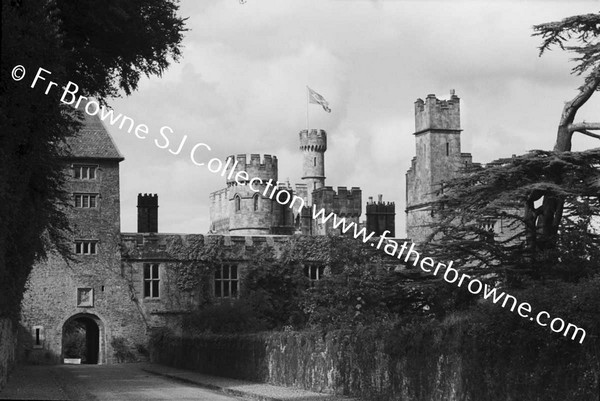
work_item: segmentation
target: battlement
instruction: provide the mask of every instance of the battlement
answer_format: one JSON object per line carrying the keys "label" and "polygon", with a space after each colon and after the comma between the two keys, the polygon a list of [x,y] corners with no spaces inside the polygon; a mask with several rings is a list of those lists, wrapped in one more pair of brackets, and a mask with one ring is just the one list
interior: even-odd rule
{"label": "battlement", "polygon": [[395,203],[396,202],[382,201],[373,201],[372,197],[369,197],[369,199],[367,202],[367,210],[368,212],[370,206],[374,206],[373,210],[380,210],[377,208],[381,207],[382,211],[386,207],[393,206],[394,208],[391,209],[395,209]]}
{"label": "battlement", "polygon": [[331,211],[340,216],[350,216],[359,217],[362,211],[362,190],[358,187],[353,187],[349,190],[345,187],[337,187],[337,193],[331,186],[326,186],[313,191],[313,202],[317,209],[323,208],[329,212]]}
{"label": "battlement", "polygon": [[391,236],[395,236],[395,202],[383,202],[383,194],[378,194],[378,201],[373,201],[373,197],[369,197],[366,206],[366,223],[367,231],[373,232],[378,236],[382,235],[387,230]]}
{"label": "battlement", "polygon": [[312,151],[325,152],[327,149],[327,135],[325,130],[318,129],[311,129],[309,133],[306,129],[299,132],[300,146],[300,150],[305,151],[305,150]]}
{"label": "battlement", "polygon": [[460,125],[460,99],[455,94],[454,90],[450,90],[450,100],[440,100],[433,94],[429,94],[424,101],[419,98],[415,103],[415,133],[419,133],[426,130],[461,130]]}
{"label": "battlement", "polygon": [[158,198],[157,194],[145,194],[139,193],[138,196],[138,207],[158,207]]}
{"label": "battlement", "polygon": [[[250,180],[253,178],[259,178],[264,181],[268,181],[270,179],[277,182],[278,174],[278,162],[277,157],[266,154],[261,156],[260,154],[250,154],[249,160],[247,154],[239,154],[235,156],[231,155],[226,158],[226,163],[227,167],[226,174],[228,184],[234,184],[236,181],[236,175],[238,172],[245,171],[248,175]],[[233,168],[233,173],[230,172]]]}

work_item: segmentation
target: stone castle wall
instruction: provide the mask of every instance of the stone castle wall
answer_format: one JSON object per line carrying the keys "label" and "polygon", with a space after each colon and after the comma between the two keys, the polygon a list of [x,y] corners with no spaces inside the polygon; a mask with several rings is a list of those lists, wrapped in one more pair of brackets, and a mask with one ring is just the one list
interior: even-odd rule
{"label": "stone castle wall", "polygon": [[[97,254],[75,255],[75,261],[67,262],[56,255],[50,255],[47,260],[37,264],[29,277],[28,288],[22,303],[22,324],[30,333],[31,342],[25,345],[28,361],[40,363],[56,363],[61,361],[63,327],[68,320],[76,316],[88,317],[99,325],[100,333],[100,363],[112,363],[114,357],[110,342],[113,337],[125,337],[133,349],[135,343],[144,344],[146,335],[144,322],[132,297],[129,278],[121,265],[121,253],[119,179],[118,161],[71,160],[68,170],[79,164],[97,165],[96,178],[92,180],[79,180],[72,178],[67,185],[67,190],[73,194],[81,193],[98,194],[96,208],[71,208],[68,213],[73,229],[72,240],[97,240]],[[90,289],[94,292],[92,306],[82,306],[78,299],[78,289]],[[40,330],[42,341],[36,339],[36,329]]]}

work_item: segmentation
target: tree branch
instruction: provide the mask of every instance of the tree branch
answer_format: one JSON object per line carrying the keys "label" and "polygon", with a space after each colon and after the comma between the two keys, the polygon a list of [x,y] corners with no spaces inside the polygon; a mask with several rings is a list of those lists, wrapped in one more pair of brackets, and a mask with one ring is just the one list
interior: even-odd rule
{"label": "tree branch", "polygon": [[600,139],[600,135],[596,134],[593,133],[584,129],[579,129],[573,132],[578,132],[591,137],[598,139]]}
{"label": "tree branch", "polygon": [[575,115],[581,106],[587,102],[600,85],[600,68],[596,68],[586,80],[583,86],[579,88],[580,90],[578,94],[570,101],[566,102],[561,119],[561,123],[571,124],[574,119]]}
{"label": "tree branch", "polygon": [[582,122],[580,123],[573,123],[568,125],[568,127],[569,131],[573,132],[581,130],[600,130],[600,122]]}

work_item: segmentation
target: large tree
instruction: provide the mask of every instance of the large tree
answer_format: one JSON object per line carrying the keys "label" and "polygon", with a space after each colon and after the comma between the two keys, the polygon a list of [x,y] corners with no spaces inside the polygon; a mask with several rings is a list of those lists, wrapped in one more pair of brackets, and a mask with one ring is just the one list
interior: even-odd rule
{"label": "large tree", "polygon": [[[17,316],[27,277],[36,259],[55,248],[67,257],[70,250],[63,241],[69,226],[63,211],[67,204],[62,187],[64,179],[60,157],[66,139],[77,132],[78,122],[71,109],[60,103],[57,90],[44,95],[45,86],[30,88],[31,79],[39,67],[50,71],[52,80],[61,84],[71,80],[79,85],[82,93],[100,100],[135,90],[141,75],[161,75],[171,60],[179,58],[184,29],[184,20],[177,15],[177,0],[133,0],[77,1],[59,0],[37,1],[2,1],[2,20],[0,102],[0,316]],[[17,64],[25,67],[27,75],[21,82],[11,79],[11,72]]]}
{"label": "large tree", "polygon": [[[598,38],[600,31],[600,13],[573,16],[559,21],[541,24],[534,26],[534,36],[542,37],[542,43],[539,48],[541,55],[555,47],[574,53],[576,65],[572,69],[573,73],[584,77],[583,82],[576,96],[565,103],[558,125],[554,152],[566,152],[571,151],[573,134],[577,132],[589,136],[600,139],[600,135],[591,131],[600,130],[600,122],[594,122],[576,121],[577,113],[581,108],[600,87],[600,42]],[[565,199],[560,193],[550,190],[532,191],[526,201],[525,214],[525,223],[529,229],[528,237],[531,248],[536,248],[540,243],[544,246],[553,246],[557,240],[557,236],[562,219]],[[536,211],[533,203],[539,199],[543,199],[542,210]]]}
{"label": "large tree", "polygon": [[[600,129],[600,123],[576,122],[577,112],[600,87],[600,14],[586,14],[534,26],[534,36],[541,36],[540,56],[554,47],[575,53],[573,73],[583,77],[583,83],[574,98],[565,103],[556,133],[556,143],[552,151],[534,151],[522,156],[498,160],[483,168],[475,168],[465,172],[456,179],[444,184],[444,191],[436,205],[438,219],[431,239],[439,239],[430,245],[475,271],[488,275],[493,269],[500,274],[492,276],[510,278],[514,270],[539,278],[549,273],[574,278],[591,273],[600,257],[597,251],[600,243],[593,221],[599,217],[600,151],[571,152],[572,135],[577,132],[600,139],[593,131]],[[490,229],[495,225],[496,234]]]}

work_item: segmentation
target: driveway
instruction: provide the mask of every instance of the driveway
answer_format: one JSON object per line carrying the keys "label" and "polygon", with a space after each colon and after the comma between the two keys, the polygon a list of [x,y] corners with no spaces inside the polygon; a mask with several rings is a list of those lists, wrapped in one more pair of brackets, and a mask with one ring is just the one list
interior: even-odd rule
{"label": "driveway", "polygon": [[220,394],[216,392],[151,374],[143,371],[135,364],[121,364],[117,365],[68,365],[46,366],[18,366],[9,379],[7,386],[0,393],[0,399],[35,400],[183,400],[208,401],[229,401],[242,399]]}

